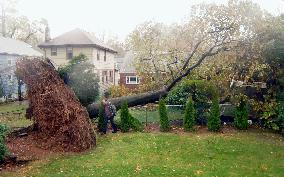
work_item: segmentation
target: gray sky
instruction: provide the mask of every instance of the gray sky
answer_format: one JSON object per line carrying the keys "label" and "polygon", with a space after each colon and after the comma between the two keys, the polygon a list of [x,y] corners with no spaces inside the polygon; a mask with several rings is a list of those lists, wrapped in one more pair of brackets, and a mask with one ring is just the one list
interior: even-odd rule
{"label": "gray sky", "polygon": [[[32,19],[44,18],[48,20],[51,30],[51,36],[54,37],[77,27],[91,32],[95,32],[97,36],[117,36],[121,41],[139,24],[145,21],[151,20],[168,24],[173,23],[181,23],[189,16],[190,10],[190,6],[202,2],[201,0],[20,0],[20,1],[17,7],[21,15],[25,15]],[[255,2],[259,3],[261,7],[276,15],[284,12],[284,0],[252,0]],[[223,3],[227,0],[204,0],[207,2]]]}

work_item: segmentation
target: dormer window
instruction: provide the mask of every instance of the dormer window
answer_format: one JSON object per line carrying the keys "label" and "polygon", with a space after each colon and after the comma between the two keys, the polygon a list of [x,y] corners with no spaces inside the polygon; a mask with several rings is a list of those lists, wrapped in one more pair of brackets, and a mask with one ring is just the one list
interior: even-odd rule
{"label": "dormer window", "polygon": [[51,56],[57,56],[57,48],[56,47],[52,47],[51,50]]}
{"label": "dormer window", "polygon": [[66,50],[66,55],[68,60],[71,60],[73,57],[73,48],[71,47],[67,47]]}

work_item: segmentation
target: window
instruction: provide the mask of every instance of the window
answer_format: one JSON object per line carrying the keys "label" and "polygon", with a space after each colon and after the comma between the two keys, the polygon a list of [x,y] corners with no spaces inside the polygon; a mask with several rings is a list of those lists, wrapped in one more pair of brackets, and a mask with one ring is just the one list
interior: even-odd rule
{"label": "window", "polygon": [[104,50],[104,61],[106,61],[106,50]]}
{"label": "window", "polygon": [[8,75],[8,80],[12,81],[10,80],[12,80],[12,75]]}
{"label": "window", "polygon": [[97,60],[100,60],[100,50],[97,50]]}
{"label": "window", "polygon": [[57,48],[56,47],[52,47],[51,50],[51,56],[57,56]]}
{"label": "window", "polygon": [[8,60],[8,65],[11,66],[12,62],[11,60]]}
{"label": "window", "polygon": [[66,50],[66,55],[67,59],[72,59],[73,57],[73,48],[71,47],[67,47]]}
{"label": "window", "polygon": [[126,76],[126,84],[139,84],[140,82],[139,77],[137,76]]}

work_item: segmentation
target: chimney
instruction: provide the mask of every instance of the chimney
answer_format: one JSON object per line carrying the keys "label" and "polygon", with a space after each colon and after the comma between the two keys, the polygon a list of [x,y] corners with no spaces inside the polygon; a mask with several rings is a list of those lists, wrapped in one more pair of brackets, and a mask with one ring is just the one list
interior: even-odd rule
{"label": "chimney", "polygon": [[45,42],[47,42],[51,40],[50,34],[50,30],[48,25],[46,25],[45,32]]}

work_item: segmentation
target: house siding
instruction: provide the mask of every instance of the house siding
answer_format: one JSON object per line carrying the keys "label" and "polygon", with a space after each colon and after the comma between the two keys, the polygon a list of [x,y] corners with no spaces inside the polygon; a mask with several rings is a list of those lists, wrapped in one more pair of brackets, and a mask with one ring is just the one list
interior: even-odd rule
{"label": "house siding", "polygon": [[[7,98],[8,96],[12,99],[16,99],[18,95],[18,82],[17,78],[15,74],[16,66],[16,61],[20,59],[22,57],[15,55],[6,55],[0,54],[0,78],[3,86],[4,94]],[[22,91],[24,95],[26,92],[26,88],[24,84],[22,87]],[[0,98],[1,102],[2,101],[6,100],[4,98]],[[9,64],[8,60],[9,61],[10,59],[11,63]]]}
{"label": "house siding", "polygon": [[[43,49],[45,53],[45,57],[49,58],[57,65],[55,66],[60,66],[65,65],[71,60],[67,59],[66,52],[66,47],[57,47],[57,55],[55,56],[51,56],[51,48],[45,48]],[[73,56],[77,56],[82,53],[83,54],[87,56],[87,58],[92,59],[93,57],[93,48],[83,47],[73,47]]]}

